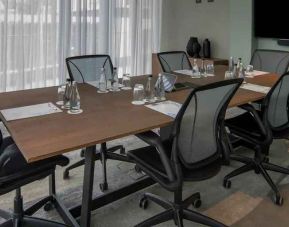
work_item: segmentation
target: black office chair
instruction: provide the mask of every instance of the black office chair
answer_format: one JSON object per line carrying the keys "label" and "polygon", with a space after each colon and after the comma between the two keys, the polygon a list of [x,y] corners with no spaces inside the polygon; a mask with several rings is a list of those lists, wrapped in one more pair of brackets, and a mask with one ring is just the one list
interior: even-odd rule
{"label": "black office chair", "polygon": [[[69,161],[65,156],[58,156],[30,164],[27,163],[19,150],[10,137],[2,139],[2,134],[0,130],[0,146],[1,144],[0,153],[0,196],[16,189],[16,195],[14,201],[14,209],[13,214],[3,210],[0,210],[0,217],[6,221],[0,226],[5,227],[23,227],[27,226],[32,227],[36,227],[40,226],[45,227],[64,227],[67,225],[33,217],[29,217],[43,206],[45,205],[54,203],[54,197],[50,196],[46,197],[24,211],[23,206],[23,200],[21,194],[21,187],[37,180],[43,179],[48,176],[54,176],[56,165],[63,166],[67,165]],[[53,182],[53,187],[56,187]],[[55,188],[53,188],[54,192]]]}
{"label": "black office chair", "polygon": [[257,111],[250,105],[241,106],[244,109],[248,111],[236,117],[226,120],[226,125],[229,128],[231,137],[241,139],[243,146],[253,149],[255,152],[254,158],[245,157],[234,154],[230,157],[234,160],[244,163],[245,165],[235,170],[224,178],[224,185],[227,189],[231,187],[231,183],[230,179],[233,177],[249,171],[254,170],[257,174],[261,173],[274,192],[274,202],[278,205],[282,205],[283,199],[280,195],[279,190],[267,172],[267,170],[285,174],[289,174],[289,169],[285,168],[269,163],[268,152],[273,138],[280,139],[288,139],[289,133],[288,103],[289,97],[289,73],[287,72],[281,76],[276,84],[271,89],[263,101],[261,107],[261,111]]}
{"label": "black office chair", "polygon": [[289,63],[289,52],[285,51],[277,50],[270,50],[258,49],[253,53],[250,64],[254,66],[254,69],[269,72],[276,73],[280,75],[284,74],[288,71]]}
{"label": "black office chair", "polygon": [[[71,80],[76,81],[80,83],[85,83],[91,81],[95,81],[99,80],[98,76],[100,75],[101,68],[105,68],[105,71],[107,79],[108,80],[113,77],[113,67],[111,59],[109,55],[86,55],[84,56],[79,56],[67,58],[66,62],[69,74]],[[122,161],[127,161],[127,157],[125,155],[125,149],[122,145],[116,146],[109,148],[106,147],[106,142],[101,145],[101,150],[96,155],[96,160],[101,160],[103,168],[103,183],[100,184],[101,191],[104,191],[108,189],[107,176],[106,163],[107,159],[117,160]],[[84,165],[85,162],[84,158],[77,162],[66,168],[63,175],[64,179],[68,179],[70,170],[78,167]],[[119,150],[121,154],[116,154],[112,152],[115,152]],[[83,157],[83,149],[80,155]]]}
{"label": "black office chair", "polygon": [[162,68],[163,72],[167,72],[168,73],[178,70],[184,70],[186,69],[191,70],[192,68],[192,66],[186,53],[187,52],[181,51],[172,51],[170,52],[162,52],[157,54],[158,58]]}
{"label": "black office chair", "polygon": [[227,141],[225,136],[224,123],[225,112],[231,98],[235,93],[242,82],[242,79],[233,79],[199,87],[193,90],[183,105],[174,122],[170,138],[164,142],[161,141],[160,137],[152,132],[141,133],[136,136],[147,142],[150,146],[134,150],[128,152],[128,156],[148,175],[166,189],[174,193],[174,202],[169,202],[153,194],[145,193],[140,202],[140,206],[146,208],[149,199],[167,210],[137,225],[138,226],[152,226],[170,220],[174,220],[176,225],[183,226],[183,219],[189,220],[195,222],[210,226],[225,226],[225,225],[201,214],[187,209],[192,203],[196,207],[200,206],[200,193],[196,193],[184,200],[182,198],[183,181],[201,181],[215,176],[221,169],[223,154],[225,149],[227,153]]}

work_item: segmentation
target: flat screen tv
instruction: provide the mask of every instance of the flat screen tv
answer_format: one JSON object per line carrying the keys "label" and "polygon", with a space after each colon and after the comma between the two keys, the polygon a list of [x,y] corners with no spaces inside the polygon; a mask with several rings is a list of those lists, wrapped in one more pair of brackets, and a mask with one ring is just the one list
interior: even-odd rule
{"label": "flat screen tv", "polygon": [[274,1],[266,0],[254,0],[254,28],[256,37],[272,38],[285,39],[289,39],[289,27],[288,18],[289,12],[287,4],[288,4],[288,0],[272,0]]}

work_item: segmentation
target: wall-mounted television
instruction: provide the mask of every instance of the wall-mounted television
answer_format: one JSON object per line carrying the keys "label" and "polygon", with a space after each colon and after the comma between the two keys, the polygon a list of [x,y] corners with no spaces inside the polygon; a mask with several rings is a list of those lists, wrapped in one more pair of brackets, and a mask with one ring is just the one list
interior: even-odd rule
{"label": "wall-mounted television", "polygon": [[254,29],[256,37],[273,38],[284,39],[289,39],[289,27],[288,18],[289,20],[288,0],[272,0],[274,1],[266,0],[254,0]]}

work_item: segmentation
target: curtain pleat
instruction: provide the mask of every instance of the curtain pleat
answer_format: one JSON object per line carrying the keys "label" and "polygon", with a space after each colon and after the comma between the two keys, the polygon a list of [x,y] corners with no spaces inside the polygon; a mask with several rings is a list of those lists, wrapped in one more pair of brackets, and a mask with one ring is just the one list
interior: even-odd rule
{"label": "curtain pleat", "polygon": [[65,57],[89,54],[110,54],[114,65],[119,68],[120,73],[128,73],[135,75],[151,73],[151,52],[159,51],[160,43],[161,14],[162,0],[0,0],[0,92],[58,85],[64,82],[67,75]]}

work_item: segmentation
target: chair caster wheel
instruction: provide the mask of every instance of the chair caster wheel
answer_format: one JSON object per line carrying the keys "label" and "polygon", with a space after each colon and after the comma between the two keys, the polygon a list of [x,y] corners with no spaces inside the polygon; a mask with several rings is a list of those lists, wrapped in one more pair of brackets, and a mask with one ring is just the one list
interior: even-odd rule
{"label": "chair caster wheel", "polygon": [[141,173],[142,172],[141,168],[137,165],[136,164],[134,168],[137,173]]}
{"label": "chair caster wheel", "polygon": [[282,206],[283,205],[283,201],[285,201],[282,199],[284,198],[279,195],[275,196],[274,197],[274,203],[279,206]]}
{"label": "chair caster wheel", "polygon": [[64,171],[63,174],[63,179],[65,180],[69,179],[69,171]]}
{"label": "chair caster wheel", "polygon": [[123,146],[120,150],[120,154],[125,155],[126,154],[125,149]]}
{"label": "chair caster wheel", "polygon": [[260,174],[260,171],[258,170],[254,170],[255,174]]}
{"label": "chair caster wheel", "polygon": [[231,181],[229,180],[224,180],[223,185],[226,189],[232,188],[231,187]]}
{"label": "chair caster wheel", "polygon": [[80,156],[80,157],[84,158],[84,155],[85,149],[81,149]]}
{"label": "chair caster wheel", "polygon": [[194,200],[192,204],[194,208],[200,208],[202,204],[202,203],[201,199],[198,199]]}
{"label": "chair caster wheel", "polygon": [[54,209],[54,205],[50,202],[49,202],[45,204],[43,208],[45,212],[46,210],[46,212],[50,211]]}
{"label": "chair caster wheel", "polygon": [[146,197],[142,197],[139,202],[139,207],[145,210],[146,208],[147,210],[148,204],[148,199]]}
{"label": "chair caster wheel", "polygon": [[108,184],[106,183],[101,183],[100,185],[99,183],[100,190],[103,192],[107,190],[108,190]]}

